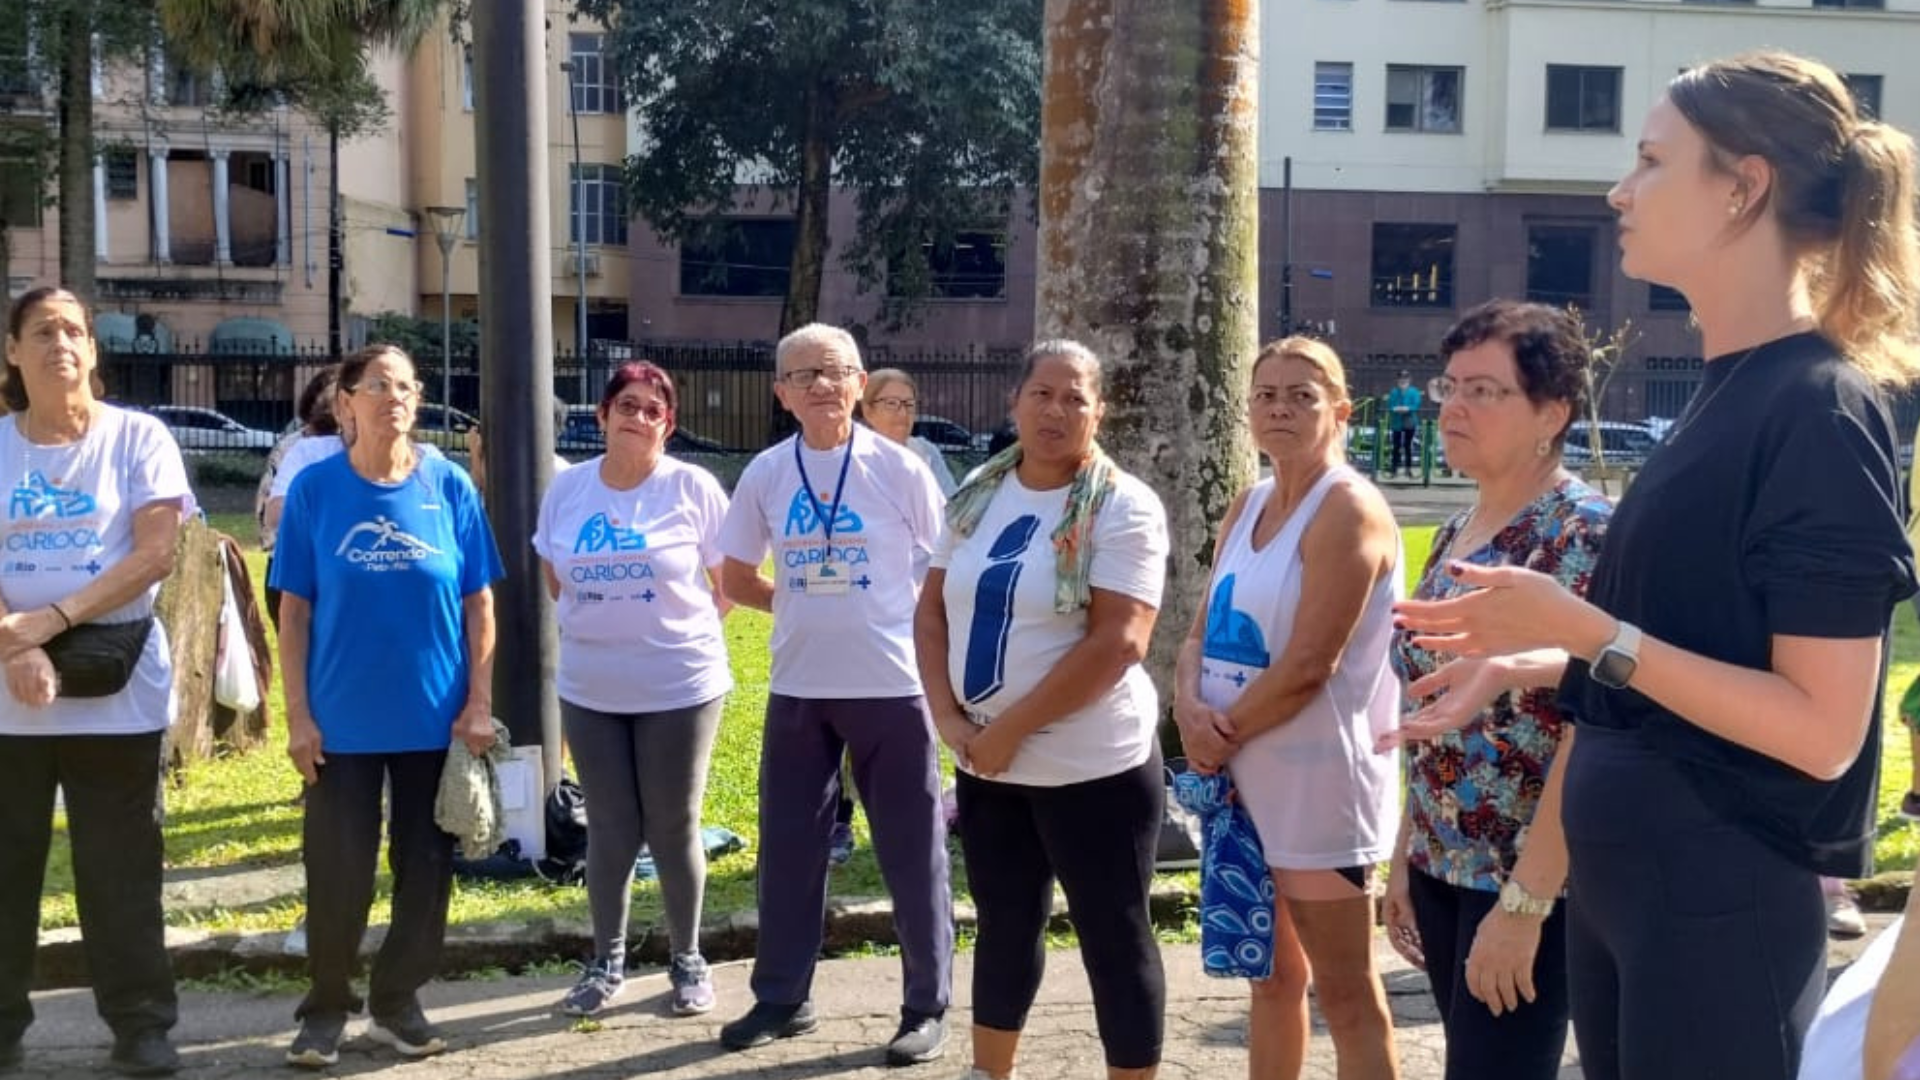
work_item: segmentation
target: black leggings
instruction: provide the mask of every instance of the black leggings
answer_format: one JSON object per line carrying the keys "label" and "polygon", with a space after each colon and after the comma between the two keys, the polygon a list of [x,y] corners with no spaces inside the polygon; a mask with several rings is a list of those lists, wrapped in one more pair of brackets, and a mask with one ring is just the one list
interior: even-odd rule
{"label": "black leggings", "polygon": [[1041,981],[1045,962],[1045,929],[1051,913],[1053,881],[1058,877],[1080,942],[1107,1064],[1115,1068],[1143,1068],[1160,1063],[1165,1009],[1165,980],[1148,908],[1149,890],[1166,795],[1158,748],[1142,766],[1108,777],[1054,788],[995,782],[957,772],[958,825],[978,921],[972,994],[975,1023],[1001,1031],[1021,1031]]}
{"label": "black leggings", "polygon": [[1565,902],[1559,903],[1543,923],[1533,973],[1536,1000],[1496,1017],[1487,1005],[1471,996],[1465,978],[1466,962],[1480,924],[1497,902],[1497,893],[1457,887],[1418,870],[1408,870],[1411,896],[1430,981],[1445,1033],[1445,1080],[1477,1080],[1494,1076],[1509,1080],[1556,1080],[1567,1036],[1569,1014]]}
{"label": "black leggings", "polygon": [[1647,747],[1636,732],[1583,726],[1568,766],[1563,812],[1570,858],[1568,945],[1572,1017],[1587,1080],[1711,1080],[1795,1080],[1806,1032],[1825,989],[1825,908],[1817,875],[1763,845],[1748,829],[1728,821],[1700,800],[1690,778],[1671,757]]}

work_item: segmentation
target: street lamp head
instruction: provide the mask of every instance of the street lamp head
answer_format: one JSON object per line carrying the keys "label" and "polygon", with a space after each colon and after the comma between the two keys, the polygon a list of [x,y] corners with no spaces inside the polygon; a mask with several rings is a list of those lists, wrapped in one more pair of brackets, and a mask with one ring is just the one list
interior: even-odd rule
{"label": "street lamp head", "polygon": [[430,219],[430,223],[436,237],[444,241],[457,238],[466,213],[465,207],[449,206],[427,206],[424,211]]}

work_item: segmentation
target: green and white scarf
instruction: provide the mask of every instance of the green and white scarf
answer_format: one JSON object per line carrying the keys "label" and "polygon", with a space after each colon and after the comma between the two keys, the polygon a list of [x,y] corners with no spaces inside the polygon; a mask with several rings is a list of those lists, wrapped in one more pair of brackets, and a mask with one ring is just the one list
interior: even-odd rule
{"label": "green and white scarf", "polygon": [[[1091,536],[1094,518],[1114,488],[1118,468],[1096,443],[1076,472],[1068,489],[1065,512],[1050,538],[1056,557],[1055,611],[1065,615],[1090,604]],[[1022,459],[1022,448],[1016,443],[988,460],[947,502],[947,523],[959,538],[972,536],[1004,477],[1015,469]]]}

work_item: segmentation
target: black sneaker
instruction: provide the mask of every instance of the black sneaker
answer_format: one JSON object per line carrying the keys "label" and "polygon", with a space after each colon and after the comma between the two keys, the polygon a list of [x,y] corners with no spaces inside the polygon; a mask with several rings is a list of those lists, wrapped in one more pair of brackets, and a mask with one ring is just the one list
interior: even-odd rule
{"label": "black sneaker", "polygon": [[438,1054],[446,1050],[446,1044],[436,1027],[427,1020],[418,1003],[409,1003],[400,1013],[384,1017],[374,1017],[366,1033],[371,1040],[391,1046],[405,1058],[422,1058]]}
{"label": "black sneaker", "polygon": [[786,1038],[812,1033],[819,1024],[810,1001],[804,1001],[796,1005],[783,1005],[757,1001],[746,1015],[721,1027],[720,1042],[725,1048],[738,1051],[765,1045],[778,1038]]}
{"label": "black sneaker", "polygon": [[109,1062],[111,1068],[122,1075],[135,1076],[167,1076],[177,1072],[180,1066],[179,1055],[163,1030],[146,1030],[116,1038]]}
{"label": "black sneaker", "polygon": [[927,1063],[940,1058],[944,1053],[947,1041],[947,1027],[942,1016],[924,1014],[903,1007],[900,1027],[886,1048],[886,1062],[893,1067]]}
{"label": "black sneaker", "polygon": [[1898,811],[1901,817],[1915,821],[1920,821],[1920,792],[1908,791],[1903,798]]}
{"label": "black sneaker", "polygon": [[344,1034],[346,1019],[345,1015],[327,1016],[310,1015],[302,1019],[301,1028],[286,1053],[286,1064],[301,1068],[318,1069],[338,1064],[339,1059],[339,1047]]}

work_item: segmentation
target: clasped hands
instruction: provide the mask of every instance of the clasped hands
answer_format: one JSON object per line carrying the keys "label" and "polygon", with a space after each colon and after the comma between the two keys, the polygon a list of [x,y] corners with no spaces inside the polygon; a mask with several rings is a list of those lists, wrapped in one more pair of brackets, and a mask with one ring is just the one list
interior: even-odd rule
{"label": "clasped hands", "polygon": [[22,612],[11,612],[0,616],[0,657],[4,657],[7,690],[19,704],[37,708],[51,703],[57,697],[58,677],[50,658],[41,646],[65,629],[65,622],[49,607]]}

